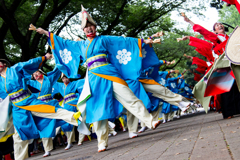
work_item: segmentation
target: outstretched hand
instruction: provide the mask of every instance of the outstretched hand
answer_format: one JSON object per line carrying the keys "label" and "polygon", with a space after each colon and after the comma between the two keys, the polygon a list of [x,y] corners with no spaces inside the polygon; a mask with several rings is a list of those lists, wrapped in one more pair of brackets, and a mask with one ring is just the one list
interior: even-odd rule
{"label": "outstretched hand", "polygon": [[191,36],[184,36],[182,39],[183,41],[191,38],[189,37]]}
{"label": "outstretched hand", "polygon": [[148,40],[144,40],[142,41],[146,44],[152,44],[153,42],[153,40],[151,39],[146,39]]}
{"label": "outstretched hand", "polygon": [[45,30],[41,28],[37,28],[36,31],[37,32],[40,34],[46,34],[44,35],[49,36],[48,31]]}
{"label": "outstretched hand", "polygon": [[49,53],[45,53],[47,54],[45,56],[47,60],[54,58],[53,57],[53,55]]}

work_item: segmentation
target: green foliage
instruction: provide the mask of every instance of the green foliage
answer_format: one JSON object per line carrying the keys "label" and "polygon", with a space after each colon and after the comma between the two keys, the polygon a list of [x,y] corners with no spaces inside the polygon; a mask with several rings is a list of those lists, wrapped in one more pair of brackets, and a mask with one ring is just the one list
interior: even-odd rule
{"label": "green foliage", "polygon": [[[50,49],[46,46],[48,37],[40,35],[33,31],[29,31],[28,27],[32,22],[35,26],[44,28],[56,34],[69,39],[74,40],[78,37],[85,38],[80,28],[81,20],[81,4],[84,4],[84,7],[87,8],[89,12],[98,25],[97,30],[99,35],[115,35],[119,36],[123,35],[131,37],[138,37],[145,38],[158,31],[166,31],[166,34],[163,38],[162,45],[154,45],[156,51],[160,59],[171,60],[175,59],[178,63],[176,65],[160,68],[164,70],[174,68],[182,71],[189,66],[186,65],[187,60],[182,57],[184,53],[191,55],[196,55],[193,48],[188,46],[186,42],[177,43],[176,39],[184,35],[190,35],[190,31],[181,31],[174,27],[175,23],[170,17],[171,11],[183,11],[195,13],[201,15],[200,10],[204,9],[205,1],[193,0],[144,0],[90,0],[37,0],[6,0],[0,2],[0,58],[4,58],[9,60],[13,64],[21,61],[25,61],[31,58],[44,55]],[[44,69],[51,70],[54,65],[48,62]],[[79,71],[80,74],[84,74],[85,68],[80,66]]]}

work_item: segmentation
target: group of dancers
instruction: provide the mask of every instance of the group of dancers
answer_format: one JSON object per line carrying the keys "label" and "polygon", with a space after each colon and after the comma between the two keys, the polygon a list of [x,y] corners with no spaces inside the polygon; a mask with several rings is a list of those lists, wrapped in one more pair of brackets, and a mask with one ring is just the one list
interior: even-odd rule
{"label": "group of dancers", "polygon": [[[171,63],[163,60],[159,61],[153,49],[152,44],[156,41],[152,38],[160,37],[159,32],[145,40],[127,37],[96,35],[96,30],[97,24],[82,6],[82,22],[81,27],[87,38],[86,40],[75,41],[65,40],[60,37],[41,28],[37,28],[36,32],[47,36],[49,45],[52,50],[52,54],[47,53],[45,56],[32,59],[26,62],[21,62],[12,66],[6,59],[0,59],[0,96],[3,100],[2,104],[7,101],[12,109],[12,114],[14,130],[13,138],[14,144],[14,155],[16,160],[26,159],[28,156],[28,144],[31,139],[42,138],[43,145],[45,152],[44,156],[51,156],[50,152],[53,148],[52,137],[55,137],[56,130],[59,126],[66,133],[68,140],[67,150],[71,148],[74,135],[73,126],[77,126],[79,133],[79,146],[82,143],[84,136],[90,134],[88,129],[90,125],[96,134],[98,143],[98,152],[106,151],[108,144],[108,137],[109,133],[113,133],[108,121],[113,120],[125,111],[127,118],[127,126],[130,138],[138,137],[138,122],[141,121],[141,127],[139,134],[147,129],[155,129],[162,123],[158,120],[160,109],[167,117],[169,112],[180,110],[184,112],[189,110],[195,108],[193,103],[194,99],[190,88],[184,81],[184,72],[177,77],[173,77],[169,74],[176,71],[164,72],[159,72],[159,67],[164,64],[169,64]],[[184,15],[184,20],[194,26],[193,30],[203,35],[205,39],[211,41],[212,43],[194,37],[186,36],[182,40],[190,39],[189,45],[196,47],[196,51],[207,58],[207,62],[194,57],[188,57],[199,67],[195,70],[203,75],[207,73],[217,57],[223,53],[228,37],[224,30],[224,26],[220,23],[215,23],[213,29],[215,33],[208,31],[199,25],[195,24]],[[40,69],[45,61],[52,59],[53,55],[56,63],[54,70],[46,74]],[[82,79],[71,81],[70,79],[79,77],[77,72],[81,60],[81,65],[87,66],[86,76]],[[60,105],[58,100],[52,97],[57,93],[61,94],[64,102]],[[63,83],[57,82],[60,77]]]}

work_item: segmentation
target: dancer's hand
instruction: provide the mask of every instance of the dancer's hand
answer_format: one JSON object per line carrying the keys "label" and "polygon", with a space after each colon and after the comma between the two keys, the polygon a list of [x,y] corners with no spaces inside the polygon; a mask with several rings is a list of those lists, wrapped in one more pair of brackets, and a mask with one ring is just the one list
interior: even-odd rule
{"label": "dancer's hand", "polygon": [[152,35],[152,37],[159,37],[164,35],[163,31],[159,32],[158,32]]}
{"label": "dancer's hand", "polygon": [[190,36],[185,36],[181,39],[184,40],[190,39]]}
{"label": "dancer's hand", "polygon": [[184,20],[189,23],[193,26],[194,24],[188,17],[184,16]]}
{"label": "dancer's hand", "polygon": [[153,40],[151,39],[146,39],[148,40],[144,40],[142,41],[146,44],[152,44],[153,42]]}
{"label": "dancer's hand", "polygon": [[53,55],[49,53],[48,52],[45,56],[47,60],[52,59]]}
{"label": "dancer's hand", "polygon": [[45,30],[41,28],[39,28],[35,31],[38,32],[40,34],[44,34],[49,37],[48,31]]}
{"label": "dancer's hand", "polygon": [[169,65],[171,65],[171,62],[167,61],[166,62],[167,67]]}

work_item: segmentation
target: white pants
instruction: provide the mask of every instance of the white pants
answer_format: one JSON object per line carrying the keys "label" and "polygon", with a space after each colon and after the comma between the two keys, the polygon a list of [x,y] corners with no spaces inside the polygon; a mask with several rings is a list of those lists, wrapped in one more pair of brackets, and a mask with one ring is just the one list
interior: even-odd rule
{"label": "white pants", "polygon": [[98,148],[107,147],[108,147],[108,135],[109,131],[108,128],[109,130],[108,125],[108,120],[106,119],[107,120],[98,121],[93,123],[93,127],[95,132],[97,136],[98,144]]}
{"label": "white pants", "polygon": [[71,144],[73,144],[71,143],[75,141],[75,130],[73,127],[72,131],[66,132],[65,133],[67,137],[67,141],[68,145]]}
{"label": "white pants", "polygon": [[[162,108],[159,106],[157,111],[155,111],[151,112],[151,114],[153,117],[153,121],[158,121],[159,116],[159,112],[160,112]],[[145,123],[141,122],[141,127],[146,127]]]}
{"label": "white pants", "polygon": [[49,152],[49,151],[53,150],[53,142],[52,138],[42,138],[42,142],[45,152]]}
{"label": "white pants", "polygon": [[110,126],[108,126],[109,130],[109,134],[114,134],[115,130]]}
{"label": "white pants", "polygon": [[13,134],[14,146],[14,156],[16,160],[23,160],[27,158],[28,158],[28,145],[29,141],[28,140],[24,140],[24,141],[21,139],[17,131],[15,129],[15,133]]}
{"label": "white pants", "polygon": [[181,110],[185,111],[190,102],[183,100],[185,98],[178,94],[176,94],[174,93],[167,88],[161,85],[155,85],[142,83],[142,84],[144,88],[147,92],[153,93],[153,96],[161,99],[173,105],[178,106]]}
{"label": "white pants", "polygon": [[85,137],[85,135],[79,132],[79,135],[78,144],[83,142]]}
{"label": "white pants", "polygon": [[61,119],[68,123],[73,125],[78,126],[78,125],[76,121],[73,117],[74,112],[69,111],[64,109],[61,109],[59,108],[56,113],[48,113],[36,112],[32,112],[31,111],[32,115],[45,118],[54,119]]}
{"label": "white pants", "polygon": [[[32,115],[45,118],[56,119],[61,119],[73,125],[78,126],[77,122],[76,121],[73,117],[74,112],[71,112],[64,109],[58,109],[56,113],[46,113],[36,112],[32,112],[31,111]],[[14,155],[16,160],[23,160],[27,158],[28,158],[28,140],[22,140],[16,130],[13,136],[14,144]],[[50,145],[51,142],[47,141],[48,142],[43,142],[46,146],[46,150],[50,149],[52,148],[47,145]]]}
{"label": "white pants", "polygon": [[181,116],[181,110],[179,109],[176,114],[177,116]]}
{"label": "white pants", "polygon": [[148,128],[152,128],[152,123],[153,117],[149,113],[145,107],[142,101],[137,98],[131,90],[130,88],[124,85],[114,82],[113,83],[113,87],[114,97],[128,110],[127,115],[129,115],[129,112],[145,123]]}
{"label": "white pants", "polygon": [[[113,83],[113,93],[115,98],[130,112],[139,119],[146,124],[147,127],[152,128],[152,121],[153,117],[149,114],[142,101],[137,98],[131,90],[130,88],[124,85],[115,82],[111,82]],[[108,124],[108,120],[104,120],[96,122],[93,123],[93,127],[96,133],[98,141],[98,148],[105,147],[109,146],[108,145],[108,135],[109,131]]]}
{"label": "white pants", "polygon": [[176,111],[172,112],[166,114],[163,114],[163,119],[166,120],[173,120],[174,114],[175,116]]}

